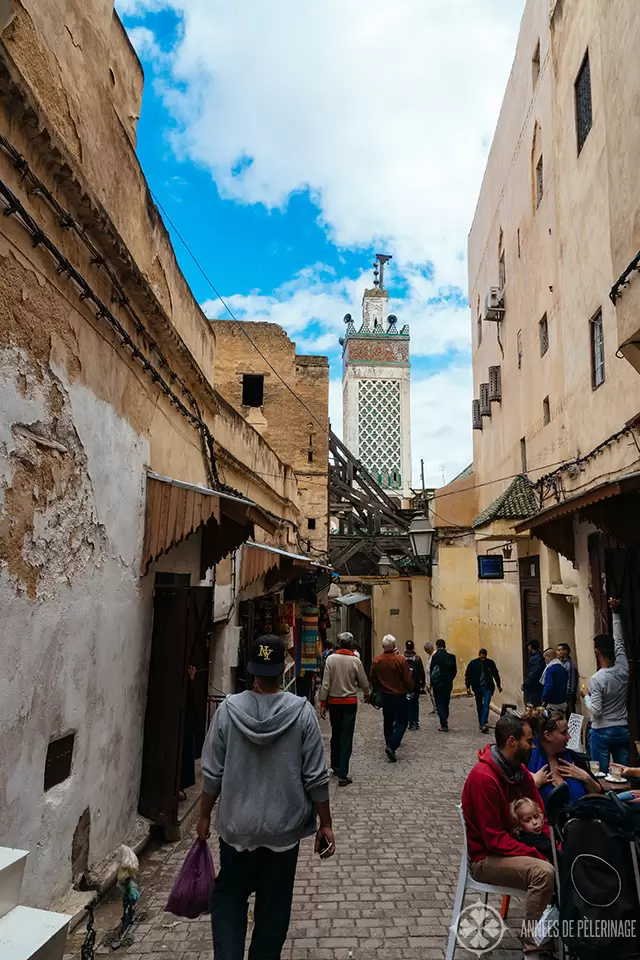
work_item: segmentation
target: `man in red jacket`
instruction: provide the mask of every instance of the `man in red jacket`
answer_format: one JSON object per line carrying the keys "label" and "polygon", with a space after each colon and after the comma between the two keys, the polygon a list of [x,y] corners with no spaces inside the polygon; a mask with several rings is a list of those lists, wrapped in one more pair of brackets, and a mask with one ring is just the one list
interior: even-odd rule
{"label": "man in red jacket", "polygon": [[[544,809],[532,776],[525,766],[533,747],[534,737],[530,725],[516,715],[507,713],[496,722],[495,732],[496,744],[487,746],[480,754],[478,762],[469,773],[462,792],[462,807],[466,825],[468,849],[472,875],[478,881],[526,890],[522,941],[525,953],[545,952],[532,938],[534,928],[552,897],[554,886],[554,870],[552,864],[538,851],[514,838],[509,808],[512,801],[527,796]],[[545,821],[544,831],[548,836],[548,827]]]}

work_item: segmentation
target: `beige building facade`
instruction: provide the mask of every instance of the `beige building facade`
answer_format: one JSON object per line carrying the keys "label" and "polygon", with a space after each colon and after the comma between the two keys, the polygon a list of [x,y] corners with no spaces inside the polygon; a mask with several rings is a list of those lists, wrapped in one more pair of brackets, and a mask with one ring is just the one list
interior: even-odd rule
{"label": "beige building facade", "polygon": [[[595,670],[592,635],[609,629],[606,595],[621,594],[630,655],[638,657],[638,568],[640,485],[640,385],[637,347],[638,275],[631,271],[624,286],[615,283],[639,250],[640,187],[631,171],[640,159],[637,125],[623,121],[621,111],[640,96],[640,69],[637,56],[638,16],[635,2],[528,0],[516,51],[469,238],[469,296],[472,313],[474,390],[474,474],[479,509],[473,524],[477,555],[502,555],[505,579],[478,581],[479,637],[497,659],[505,677],[505,701],[519,703],[526,640],[535,637],[546,646],[569,641],[583,681]],[[630,693],[631,723],[638,736],[638,678],[633,679]]]}
{"label": "beige building facade", "polygon": [[[135,153],[143,80],[141,65],[110,2],[75,3],[4,0],[0,22],[0,489],[0,730],[0,844],[31,850],[24,887],[27,903],[41,907],[59,903],[74,882],[91,882],[135,825],[138,811],[166,826],[177,812],[177,769],[188,679],[186,658],[197,667],[198,732],[206,723],[208,685],[230,668],[231,652],[212,648],[213,569],[248,539],[262,539],[295,552],[301,525],[299,482],[290,459],[282,455],[218,390],[216,335],[185,282]],[[237,576],[229,559],[228,580]]]}

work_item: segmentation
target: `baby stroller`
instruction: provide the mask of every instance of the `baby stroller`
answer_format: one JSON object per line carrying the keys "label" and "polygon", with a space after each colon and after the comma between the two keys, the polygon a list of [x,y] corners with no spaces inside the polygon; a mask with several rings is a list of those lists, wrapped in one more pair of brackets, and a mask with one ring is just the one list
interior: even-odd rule
{"label": "baby stroller", "polygon": [[587,796],[568,806],[560,806],[563,794],[559,793],[548,806],[549,820],[556,838],[562,845],[562,853],[555,860],[559,906],[559,934],[566,956],[576,960],[601,960],[606,957],[624,960],[640,957],[640,874],[638,866],[638,847],[640,835],[640,805],[624,805],[612,791],[602,795]]}

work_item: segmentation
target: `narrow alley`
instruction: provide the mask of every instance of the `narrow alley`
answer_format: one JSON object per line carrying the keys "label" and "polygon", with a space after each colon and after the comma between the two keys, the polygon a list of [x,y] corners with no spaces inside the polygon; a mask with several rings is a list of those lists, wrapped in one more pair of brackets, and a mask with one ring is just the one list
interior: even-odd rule
{"label": "narrow alley", "polygon": [[[407,733],[395,767],[385,760],[382,747],[381,714],[368,707],[360,707],[354,747],[353,786],[341,790],[332,779],[332,809],[337,845],[336,857],[324,863],[314,854],[311,840],[302,845],[293,905],[293,916],[282,960],[438,960],[444,958],[460,859],[461,829],[456,809],[464,777],[474,762],[477,751],[490,737],[478,735],[474,701],[458,698],[452,704],[451,733],[438,734],[436,718],[423,710],[420,731]],[[116,926],[121,905],[117,893],[112,893],[96,913],[98,953],[134,960],[158,960],[169,957],[179,960],[211,960],[212,950],[208,916],[195,921],[179,920],[163,911],[172,882],[192,839],[153,848],[141,859],[142,898],[139,909],[146,912],[146,920],[134,928],[134,944],[114,954],[99,946],[106,933]],[[515,937],[519,904],[514,902],[510,914],[510,928],[501,948],[491,953],[494,960],[514,960],[521,955]],[[82,926],[70,938],[64,960],[79,960],[84,933]],[[459,960],[472,955],[459,947],[456,956]],[[329,725],[325,721],[322,732],[328,743]],[[211,845],[217,863],[216,844]],[[466,903],[476,902],[472,894]]]}

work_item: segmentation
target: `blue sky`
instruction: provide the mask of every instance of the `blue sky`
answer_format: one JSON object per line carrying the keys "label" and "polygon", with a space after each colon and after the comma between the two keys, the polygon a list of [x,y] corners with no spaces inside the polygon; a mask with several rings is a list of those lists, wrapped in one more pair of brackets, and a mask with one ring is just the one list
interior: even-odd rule
{"label": "blue sky", "polygon": [[[213,283],[240,317],[282,323],[302,351],[328,354],[331,362],[331,415],[334,428],[340,429],[340,337],[344,313],[358,314],[376,250],[395,256],[386,276],[394,313],[412,328],[412,438],[414,477],[424,457],[428,484],[449,480],[471,460],[470,322],[466,305],[466,238],[514,49],[523,0],[451,0],[444,10],[439,0],[397,0],[392,8],[382,0],[233,0],[118,0],[117,7],[145,68],[145,91],[138,133],[138,152],[150,186]],[[193,291],[210,317],[225,316],[223,308],[175,236],[176,253]]]}

